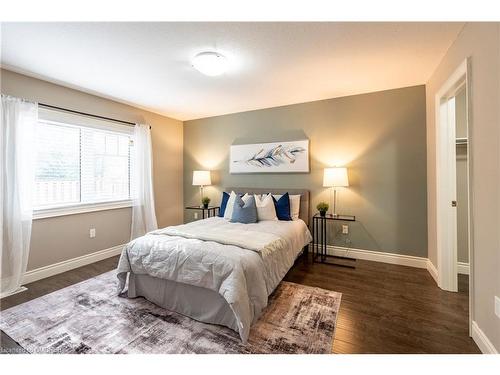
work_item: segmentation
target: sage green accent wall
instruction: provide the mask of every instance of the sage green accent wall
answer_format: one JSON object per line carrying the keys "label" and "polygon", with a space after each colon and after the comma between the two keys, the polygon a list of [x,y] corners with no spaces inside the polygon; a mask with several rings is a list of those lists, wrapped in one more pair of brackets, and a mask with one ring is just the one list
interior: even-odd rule
{"label": "sage green accent wall", "polygon": [[[356,215],[357,221],[349,224],[350,236],[338,235],[334,243],[344,247],[350,240],[350,246],[355,248],[427,257],[426,162],[426,106],[424,85],[385,91],[239,113],[184,122],[184,205],[197,204],[199,200],[199,189],[191,185],[193,169],[212,169],[212,186],[206,187],[205,192],[215,204],[219,204],[221,191],[228,186],[271,188],[303,188],[311,190],[312,212],[319,201],[330,202],[330,191],[322,186],[323,168],[335,165],[348,166],[351,187],[340,190],[337,212]],[[300,174],[228,174],[230,144],[252,143],[301,139],[310,139],[310,173]],[[193,220],[193,211],[185,211],[184,217],[186,221]],[[339,231],[341,223],[337,223],[336,228],[329,232]]]}

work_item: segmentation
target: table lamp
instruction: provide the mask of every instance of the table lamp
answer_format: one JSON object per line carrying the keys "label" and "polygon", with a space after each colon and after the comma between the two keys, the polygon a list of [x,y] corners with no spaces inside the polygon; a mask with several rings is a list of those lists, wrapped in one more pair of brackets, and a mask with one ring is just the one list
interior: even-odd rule
{"label": "table lamp", "polygon": [[210,171],[193,171],[193,176],[192,185],[195,186],[200,186],[200,204],[203,198],[203,187],[206,186],[211,185],[211,180]]}
{"label": "table lamp", "polygon": [[[330,195],[330,199],[332,204],[333,210],[333,216],[335,217],[337,216],[336,209],[336,194],[337,196],[336,187],[348,187],[349,185],[348,181],[347,168],[343,167],[336,167],[332,168],[324,168],[323,186],[331,188]],[[333,203],[332,200],[332,191],[333,193]]]}

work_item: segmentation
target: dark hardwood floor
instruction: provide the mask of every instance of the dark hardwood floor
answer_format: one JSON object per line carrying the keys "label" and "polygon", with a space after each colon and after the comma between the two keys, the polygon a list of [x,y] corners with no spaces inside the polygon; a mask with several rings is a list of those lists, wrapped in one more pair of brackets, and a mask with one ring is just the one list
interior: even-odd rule
{"label": "dark hardwood floor", "polygon": [[[438,288],[426,270],[374,262],[358,260],[356,270],[308,262],[302,257],[284,278],[288,281],[333,290],[343,294],[332,353],[480,353],[479,349],[468,335],[468,277],[461,275],[459,279],[460,293],[444,292]],[[27,285],[27,291],[0,300],[0,310],[6,309],[106,272],[116,267],[118,257],[114,257]],[[1,331],[0,348],[4,352],[17,348],[20,353],[22,349]]]}
{"label": "dark hardwood floor", "polygon": [[302,261],[298,261],[286,276],[285,280],[336,291],[342,293],[342,299],[333,348],[333,353],[480,353],[478,347],[468,335],[468,275],[459,275],[459,293],[445,292],[438,288],[427,270],[375,262],[357,260],[356,269],[346,268]]}

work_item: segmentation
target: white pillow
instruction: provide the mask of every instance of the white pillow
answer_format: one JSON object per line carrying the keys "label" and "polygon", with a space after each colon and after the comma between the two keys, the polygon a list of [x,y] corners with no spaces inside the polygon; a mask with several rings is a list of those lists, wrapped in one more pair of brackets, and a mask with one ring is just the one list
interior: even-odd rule
{"label": "white pillow", "polygon": [[225,211],[224,215],[224,219],[230,220],[231,219],[234,207],[235,200],[237,195],[236,194],[234,191],[231,191],[229,198],[227,202]]}
{"label": "white pillow", "polygon": [[[232,217],[235,202],[237,195],[234,191],[231,191],[230,196],[227,203],[226,208],[224,215],[224,219],[230,220]],[[247,199],[249,198],[249,194],[247,192],[242,198],[242,199],[246,204]]]}
{"label": "white pillow", "polygon": [[252,195],[247,194],[249,193],[244,193],[246,194],[242,196],[242,200],[243,200],[245,204],[247,203],[250,198],[251,200]]}
{"label": "white pillow", "polygon": [[257,209],[257,215],[258,221],[278,220],[274,203],[271,194],[261,196],[259,195],[254,195]]}
{"label": "white pillow", "polygon": [[[290,213],[292,220],[297,220],[299,219],[300,207],[300,195],[289,195],[290,205]],[[274,195],[277,201],[278,200],[283,196],[281,195]]]}

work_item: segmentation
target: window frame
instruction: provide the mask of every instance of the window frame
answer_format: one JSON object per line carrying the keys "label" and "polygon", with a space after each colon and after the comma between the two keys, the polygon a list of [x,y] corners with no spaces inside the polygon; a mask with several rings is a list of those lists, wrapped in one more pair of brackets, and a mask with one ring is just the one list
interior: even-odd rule
{"label": "window frame", "polygon": [[[133,142],[133,127],[127,125],[115,124],[110,121],[106,121],[83,115],[77,115],[66,112],[46,109],[40,109],[38,123],[44,123],[64,126],[66,127],[87,128],[128,135]],[[129,199],[108,200],[99,202],[83,203],[81,201],[77,203],[68,203],[33,209],[33,220],[55,217],[85,213],[108,210],[127,208],[132,207],[132,193],[130,177],[131,173],[130,168],[132,164],[131,158],[133,154],[129,153]],[[80,161],[80,185],[81,183],[81,159]],[[81,191],[80,193],[80,201],[81,199]]]}
{"label": "window frame", "polygon": [[113,201],[96,203],[80,204],[75,204],[56,206],[49,208],[45,208],[41,209],[33,210],[33,220],[55,217],[70,215],[93,212],[100,211],[109,210],[132,207],[132,199],[127,199],[129,200]]}

